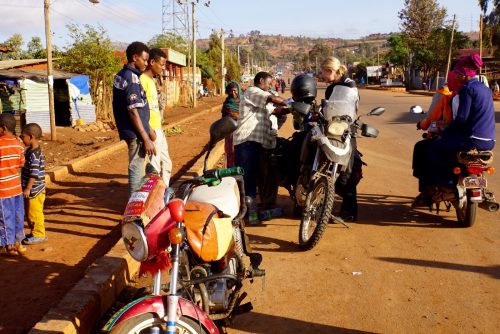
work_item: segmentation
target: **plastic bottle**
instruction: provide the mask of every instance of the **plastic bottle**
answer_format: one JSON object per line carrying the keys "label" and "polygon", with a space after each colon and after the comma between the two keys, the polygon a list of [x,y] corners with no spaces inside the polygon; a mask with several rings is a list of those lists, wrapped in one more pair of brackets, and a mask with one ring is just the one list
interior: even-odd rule
{"label": "plastic bottle", "polygon": [[269,209],[269,210],[260,211],[259,214],[259,218],[262,220],[268,220],[274,218],[281,217],[283,214],[283,209],[278,207],[278,208]]}

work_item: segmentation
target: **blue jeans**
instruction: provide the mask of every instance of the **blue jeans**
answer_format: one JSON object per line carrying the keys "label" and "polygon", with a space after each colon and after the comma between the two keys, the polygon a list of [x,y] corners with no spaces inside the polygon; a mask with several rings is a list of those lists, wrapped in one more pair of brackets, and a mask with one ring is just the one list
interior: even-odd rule
{"label": "blue jeans", "polygon": [[145,170],[144,166],[145,158],[145,151],[143,142],[136,139],[126,139],[128,147],[129,165],[128,164],[129,182],[129,195],[134,191],[138,189],[140,185],[142,177],[144,176]]}
{"label": "blue jeans", "polygon": [[6,198],[0,198],[0,246],[13,245],[17,242],[21,242],[25,238],[24,231],[24,202],[23,193],[17,196]]}
{"label": "blue jeans", "polygon": [[236,166],[240,166],[244,169],[244,173],[245,195],[255,199],[257,194],[257,182],[259,166],[261,157],[263,150],[262,146],[260,143],[249,141],[234,146],[235,162]]}

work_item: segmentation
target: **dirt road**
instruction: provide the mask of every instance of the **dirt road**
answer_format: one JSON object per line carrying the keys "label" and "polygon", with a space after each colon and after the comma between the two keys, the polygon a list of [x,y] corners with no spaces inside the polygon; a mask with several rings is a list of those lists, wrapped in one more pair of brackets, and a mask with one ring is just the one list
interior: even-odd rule
{"label": "dirt road", "polygon": [[[271,333],[275,334],[294,333],[500,333],[500,228],[500,214],[479,210],[475,227],[467,229],[456,227],[453,213],[442,212],[439,216],[426,210],[412,211],[409,204],[417,193],[416,181],[411,175],[411,158],[413,145],[422,135],[414,127],[419,117],[408,113],[410,105],[419,104],[427,108],[430,102],[430,97],[366,90],[361,90],[361,112],[366,112],[372,107],[383,105],[387,111],[379,118],[372,117],[364,120],[380,129],[380,136],[376,139],[363,138],[357,142],[368,166],[364,168],[364,176],[358,188],[360,204],[359,220],[348,228],[338,225],[330,225],[318,246],[311,251],[303,252],[298,248],[298,220],[287,218],[268,221],[261,226],[248,228],[254,247],[264,255],[263,268],[268,269],[265,284],[258,280],[245,287],[254,306],[253,312],[236,317],[227,333]],[[489,186],[500,196],[500,178],[498,174],[488,176]],[[291,214],[290,201],[285,193],[281,192],[280,201]],[[496,102],[496,122],[500,123],[500,104]],[[289,123],[281,134],[290,134],[292,130]],[[498,145],[495,152],[498,158],[500,151]]]}
{"label": "dirt road", "polygon": [[[93,166],[85,166],[85,170],[74,170],[70,176],[62,181],[52,183],[47,191],[47,199],[45,204],[46,228],[49,240],[42,244],[30,246],[25,256],[16,258],[0,257],[0,333],[25,333],[81,279],[88,266],[101,257],[119,240],[120,232],[118,225],[126,202],[127,166],[128,162],[126,149],[122,149],[96,162]],[[200,155],[208,141],[208,125],[221,116],[219,110],[202,115],[181,125],[182,133],[168,138],[170,155],[173,161],[173,179],[183,173]],[[169,123],[180,119],[169,119]],[[220,101],[213,105],[220,105]]]}

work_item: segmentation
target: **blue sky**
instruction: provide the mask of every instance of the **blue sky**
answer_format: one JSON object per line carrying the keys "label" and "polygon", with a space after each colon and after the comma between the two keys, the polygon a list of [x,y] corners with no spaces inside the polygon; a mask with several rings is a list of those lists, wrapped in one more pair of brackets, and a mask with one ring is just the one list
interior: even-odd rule
{"label": "blue sky", "polygon": [[[358,38],[373,33],[385,33],[399,31],[399,21],[397,14],[404,6],[404,0],[292,0],[286,1],[250,0],[211,0],[209,8],[201,5],[208,0],[200,0],[200,4],[197,8],[198,33],[196,38],[207,38],[212,30],[232,30],[236,36],[258,29],[263,34],[299,35],[318,37]],[[162,0],[100,0],[99,4],[92,5],[88,0],[51,0],[51,23],[54,44],[63,47],[68,43],[65,25],[69,23],[102,25],[114,41],[129,42],[136,40],[148,41],[156,34],[161,33],[162,23]],[[27,42],[33,36],[40,36],[44,42],[43,0],[0,0],[0,44],[15,33],[21,33]],[[438,0],[439,4],[447,9],[449,20],[456,13],[460,31],[477,31],[480,12],[477,0]]]}

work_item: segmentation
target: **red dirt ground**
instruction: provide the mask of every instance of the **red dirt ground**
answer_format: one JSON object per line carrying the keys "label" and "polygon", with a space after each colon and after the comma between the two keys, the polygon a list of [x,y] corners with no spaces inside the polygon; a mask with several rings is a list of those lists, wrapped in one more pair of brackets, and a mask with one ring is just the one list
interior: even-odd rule
{"label": "red dirt ground", "polygon": [[[117,227],[126,201],[127,187],[127,159],[125,150],[120,150],[98,161],[82,170],[76,170],[67,178],[48,187],[45,208],[46,229],[49,240],[42,244],[30,246],[25,256],[19,257],[0,257],[0,270],[2,274],[0,289],[0,333],[26,333],[49,309],[55,305],[76,282],[82,278],[86,268],[97,259],[103,256],[116,243],[121,234]],[[57,142],[43,141],[42,145],[49,168],[89,154],[100,148],[118,141],[117,131],[99,132],[79,132],[70,128],[57,128]],[[182,133],[169,136],[169,151],[173,161],[173,177],[178,176],[192,164],[200,154],[208,141],[208,125],[221,116],[218,111],[200,113],[199,117],[180,125]],[[179,107],[165,113],[167,124],[179,121],[193,114],[222,103],[222,96],[202,99],[195,110]]]}

